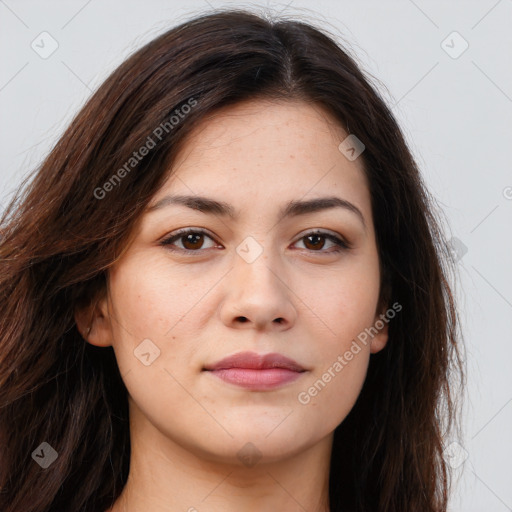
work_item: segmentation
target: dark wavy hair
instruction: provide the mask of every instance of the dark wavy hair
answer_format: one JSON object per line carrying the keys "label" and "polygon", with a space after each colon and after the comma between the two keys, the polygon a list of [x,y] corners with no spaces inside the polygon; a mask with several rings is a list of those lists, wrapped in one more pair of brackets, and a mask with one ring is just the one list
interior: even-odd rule
{"label": "dark wavy hair", "polygon": [[[347,133],[354,134],[366,145],[361,157],[369,185],[382,276],[380,304],[399,303],[404,309],[390,324],[387,348],[371,356],[366,381],[350,414],[335,430],[330,472],[329,495],[331,511],[354,510],[361,512],[446,512],[451,486],[449,467],[443,457],[443,439],[458,424],[460,392],[465,379],[459,319],[454,299],[455,262],[444,236],[436,201],[426,188],[396,120],[369,77],[332,35],[307,22],[235,9],[197,15],[153,39],[126,59],[88,100],[40,166],[22,184],[1,217],[0,264],[0,450],[0,509],[4,512],[95,512],[109,508],[121,493],[129,472],[130,450],[127,394],[112,347],[100,348],[85,342],[76,325],[74,313],[105,294],[108,271],[126,247],[135,226],[152,196],[162,186],[188,134],[218,108],[245,100],[302,101],[325,106]],[[161,130],[161,137],[145,158],[113,184],[112,178],[155,131],[186,110],[174,127]],[[44,470],[30,456],[44,440],[58,452],[58,459]],[[97,196],[110,182],[108,199]]]}

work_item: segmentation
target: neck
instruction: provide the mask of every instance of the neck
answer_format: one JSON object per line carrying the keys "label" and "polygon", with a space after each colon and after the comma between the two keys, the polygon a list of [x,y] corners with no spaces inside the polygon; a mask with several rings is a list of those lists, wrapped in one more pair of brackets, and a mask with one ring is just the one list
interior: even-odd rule
{"label": "neck", "polygon": [[259,512],[263,510],[278,510],[282,512],[329,512],[329,495],[328,491],[330,459],[332,444],[332,435],[325,438],[293,455],[278,460],[266,461],[264,456],[258,461],[250,456],[258,450],[248,443],[245,453],[250,453],[243,464],[240,455],[234,456],[199,453],[192,447],[184,447],[163,434],[141,414],[133,414],[133,401],[130,405],[130,429],[131,443],[130,470],[127,482],[122,493],[109,512],[139,512],[143,510],[154,512],[174,512],[178,510],[190,512],[240,512]]}

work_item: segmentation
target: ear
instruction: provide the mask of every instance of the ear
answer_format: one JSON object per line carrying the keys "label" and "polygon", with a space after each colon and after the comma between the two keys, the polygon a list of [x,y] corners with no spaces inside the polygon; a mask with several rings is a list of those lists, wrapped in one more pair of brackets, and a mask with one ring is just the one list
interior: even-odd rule
{"label": "ear", "polygon": [[112,345],[112,332],[106,294],[105,296],[95,300],[91,304],[84,306],[80,306],[75,309],[74,316],[77,327],[85,341],[93,345],[101,347],[107,347]]}
{"label": "ear", "polygon": [[390,318],[388,318],[389,304],[391,301],[392,288],[390,275],[391,275],[389,270],[381,258],[379,259],[381,278],[381,284],[376,312],[373,324],[373,327],[378,331],[372,339],[371,342],[370,353],[377,353],[384,349],[388,341],[388,325]]}
{"label": "ear", "polygon": [[388,324],[389,320],[385,314],[388,308],[386,306],[381,314],[376,315],[374,320],[373,327],[378,331],[376,335],[371,339],[370,353],[376,353],[384,349],[387,343],[388,339]]}

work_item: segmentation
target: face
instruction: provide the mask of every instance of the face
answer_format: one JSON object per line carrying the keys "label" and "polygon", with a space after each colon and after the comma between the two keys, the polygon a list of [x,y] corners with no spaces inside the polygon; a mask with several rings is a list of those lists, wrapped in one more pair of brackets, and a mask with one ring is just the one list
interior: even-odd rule
{"label": "face", "polygon": [[[370,354],[383,348],[387,339],[386,326],[364,343],[360,341],[381,316],[377,310],[380,276],[369,192],[360,157],[351,161],[337,148],[347,135],[323,108],[302,103],[250,102],[222,109],[205,121],[188,139],[163,187],[154,195],[136,230],[130,245],[109,272],[108,296],[98,306],[88,342],[101,346],[112,345],[129,395],[131,414],[142,415],[170,441],[209,460],[239,463],[243,447],[249,442],[269,462],[302,451],[331,435],[353,407],[366,375]],[[262,355],[276,353],[293,360],[304,370],[242,370],[208,371],[204,369],[227,357],[246,351]],[[174,201],[173,196],[198,196],[208,201]],[[313,202],[324,197],[334,200],[322,203]]]}

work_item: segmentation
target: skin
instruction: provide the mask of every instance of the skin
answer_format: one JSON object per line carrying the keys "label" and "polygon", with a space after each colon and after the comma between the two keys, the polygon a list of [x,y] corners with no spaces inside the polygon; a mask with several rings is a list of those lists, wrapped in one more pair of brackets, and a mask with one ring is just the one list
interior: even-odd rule
{"label": "skin", "polygon": [[[131,467],[128,481],[112,512],[153,511],[249,512],[265,510],[327,512],[329,467],[334,429],[343,421],[355,403],[365,379],[370,355],[383,349],[388,339],[387,324],[307,404],[299,403],[298,394],[308,390],[350,347],[354,339],[380,317],[377,308],[380,285],[379,263],[368,186],[360,158],[350,162],[337,147],[347,135],[323,107],[300,102],[256,102],[252,100],[219,110],[192,133],[175,163],[173,173],[151,201],[150,206],[169,194],[199,195],[229,203],[241,216],[235,219],[171,204],[143,214],[126,251],[109,271],[108,292],[92,310],[76,312],[76,323],[92,345],[113,347],[129,396],[131,444]],[[227,356],[244,350],[260,353],[277,352],[295,360],[307,370],[297,380],[268,391],[248,390],[226,382],[201,369]],[[334,195],[355,205],[363,214],[365,226],[356,214],[345,208],[332,208],[280,220],[278,210],[292,200],[305,200]],[[210,234],[191,241],[184,236],[174,241],[175,252],[159,243],[180,228],[203,228]],[[143,339],[151,339],[161,354],[147,367],[133,353]],[[250,236],[262,253],[250,264],[235,251]],[[336,245],[326,237],[305,237],[316,228],[351,242],[352,248],[332,253]],[[261,457],[251,466],[238,455],[243,446]],[[196,252],[188,254],[178,252],[185,247]]]}

